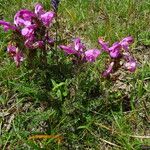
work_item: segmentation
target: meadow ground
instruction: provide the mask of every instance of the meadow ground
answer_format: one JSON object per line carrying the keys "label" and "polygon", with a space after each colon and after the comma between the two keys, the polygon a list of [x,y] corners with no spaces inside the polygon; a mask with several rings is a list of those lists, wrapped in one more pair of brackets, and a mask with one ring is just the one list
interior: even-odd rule
{"label": "meadow ground", "polygon": [[[68,43],[71,38],[79,37],[90,47],[100,47],[97,41],[98,37],[103,37],[111,43],[130,35],[134,37],[135,41],[131,49],[131,51],[138,63],[138,67],[135,73],[130,73],[123,70],[118,71],[111,79],[105,79],[100,76],[99,70],[103,70],[105,66],[104,61],[107,56],[103,55],[94,64],[85,64],[80,70],[76,67],[72,68],[68,62],[63,62],[64,55],[61,56],[62,63],[58,65],[50,63],[48,74],[49,78],[47,82],[48,89],[45,91],[42,80],[44,75],[37,68],[36,72],[29,70],[23,65],[19,68],[16,68],[15,64],[11,61],[6,52],[7,43],[10,39],[10,34],[6,34],[0,27],[0,149],[5,150],[25,150],[32,149],[36,150],[63,149],[77,149],[82,150],[86,149],[97,150],[140,150],[150,146],[150,20],[150,0],[62,0],[59,7],[58,16],[59,26],[58,30],[59,38]],[[0,19],[4,18],[8,21],[13,21],[14,14],[21,8],[27,8],[33,10],[36,0],[0,0]],[[51,9],[50,0],[38,0],[44,5],[47,10]],[[31,135],[52,135],[49,138],[31,139]],[[60,140],[57,136],[58,135],[64,139]],[[52,26],[52,37],[54,34]],[[74,75],[75,68],[77,75]]]}

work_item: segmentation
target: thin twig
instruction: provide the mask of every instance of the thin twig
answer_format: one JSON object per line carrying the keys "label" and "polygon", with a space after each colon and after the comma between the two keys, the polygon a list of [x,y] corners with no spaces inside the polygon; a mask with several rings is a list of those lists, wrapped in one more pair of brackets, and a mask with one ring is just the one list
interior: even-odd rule
{"label": "thin twig", "polygon": [[110,145],[113,146],[120,148],[122,148],[122,147],[116,144],[101,138],[94,134],[92,131],[88,130],[90,133],[101,141]]}
{"label": "thin twig", "polygon": [[150,136],[146,135],[148,136],[146,136],[132,135],[121,133],[118,132],[113,130],[113,129],[110,128],[104,125],[99,123],[95,123],[95,124],[100,126],[101,127],[106,129],[107,130],[112,131],[116,134],[122,134],[123,136],[127,136],[135,138],[144,139],[150,139]]}

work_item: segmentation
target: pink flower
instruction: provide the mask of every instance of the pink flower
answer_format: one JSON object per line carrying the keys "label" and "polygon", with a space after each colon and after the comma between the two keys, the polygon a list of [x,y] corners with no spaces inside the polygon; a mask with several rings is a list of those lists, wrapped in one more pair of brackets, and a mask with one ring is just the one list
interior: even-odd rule
{"label": "pink flower", "polygon": [[102,74],[103,77],[105,77],[109,76],[113,69],[114,63],[115,62],[111,62],[109,66]]}
{"label": "pink flower", "polygon": [[24,37],[28,38],[31,37],[29,38],[34,37],[34,31],[36,27],[35,25],[30,25],[28,26],[27,26],[21,30],[21,33]]}
{"label": "pink flower", "polygon": [[123,39],[122,40],[120,43],[123,49],[127,51],[129,50],[129,45],[131,45],[134,41],[134,39],[130,36],[128,37],[127,37]]}
{"label": "pink flower", "polygon": [[35,6],[35,14],[39,16],[45,13],[43,6],[39,3],[38,2]]}
{"label": "pink flower", "polygon": [[50,27],[49,26],[52,22],[55,16],[55,13],[51,11],[47,12],[41,15],[40,18],[43,23],[46,27]]}
{"label": "pink flower", "polygon": [[83,51],[85,47],[83,44],[83,42],[82,44],[80,38],[76,38],[75,40],[74,38],[73,44],[67,45],[69,46],[61,45],[60,48],[62,49],[68,54],[76,54],[81,55],[79,54],[83,53]]}
{"label": "pink flower", "polygon": [[109,53],[112,58],[118,58],[120,56],[121,46],[118,42],[117,42],[113,44],[112,47],[109,48]]}
{"label": "pink flower", "polygon": [[28,20],[25,21],[24,19],[17,17],[14,22],[16,25],[17,26],[27,26],[31,25],[31,19],[30,21]]}
{"label": "pink flower", "polygon": [[7,48],[7,52],[13,57],[16,53],[16,47],[12,45],[8,45]]}
{"label": "pink flower", "polygon": [[108,42],[104,42],[104,41],[101,37],[100,39],[99,37],[98,42],[102,48],[102,50],[103,50],[107,52],[109,51],[109,46]]}
{"label": "pink flower", "polygon": [[87,50],[85,53],[85,59],[90,62],[94,62],[99,55],[100,55],[101,51],[97,49],[90,49],[92,50]]}
{"label": "pink flower", "polygon": [[124,64],[125,68],[131,72],[134,72],[136,69],[137,65],[135,59],[131,56],[129,52],[125,52],[124,54],[123,52],[123,58],[124,58],[126,62]]}
{"label": "pink flower", "polygon": [[7,50],[7,51],[13,59],[15,62],[17,67],[19,67],[21,62],[24,60],[23,54],[20,52],[18,48],[12,45],[8,45]]}
{"label": "pink flower", "polygon": [[131,60],[133,61],[125,62],[124,67],[125,65],[126,69],[130,71],[130,72],[134,72],[136,69],[136,67],[137,65],[135,60]]}
{"label": "pink flower", "polygon": [[55,16],[55,13],[51,11],[47,12],[45,11],[42,5],[38,3],[38,4],[35,5],[35,13],[37,16],[42,22],[46,27],[50,27],[49,26],[52,22]]}
{"label": "pink flower", "polygon": [[85,50],[85,46],[84,46],[82,42],[81,44],[81,39],[80,38],[76,38],[75,40],[74,38],[74,47],[76,51],[78,51],[83,52],[84,48]]}
{"label": "pink flower", "polygon": [[0,26],[1,24],[4,28],[4,31],[12,30],[16,30],[17,28],[9,23],[10,22],[6,22],[2,20],[0,20]]}
{"label": "pink flower", "polygon": [[66,46],[64,45],[60,45],[60,48],[64,50],[67,54],[76,54],[78,52],[70,45]]}
{"label": "pink flower", "polygon": [[25,26],[33,24],[31,23],[33,18],[35,17],[35,14],[32,12],[28,10],[24,9],[19,11],[18,11],[14,17],[14,24],[17,26]]}

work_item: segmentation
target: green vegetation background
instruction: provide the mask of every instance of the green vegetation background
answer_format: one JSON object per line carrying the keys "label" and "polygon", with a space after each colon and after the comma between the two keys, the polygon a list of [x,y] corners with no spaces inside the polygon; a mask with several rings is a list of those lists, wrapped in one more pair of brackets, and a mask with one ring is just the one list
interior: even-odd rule
{"label": "green vegetation background", "polygon": [[[36,150],[41,149],[45,150],[54,149],[97,149],[140,150],[142,145],[150,145],[150,82],[150,52],[150,0],[62,0],[58,11],[59,23],[59,36],[69,42],[70,38],[81,37],[88,47],[99,47],[97,41],[98,37],[103,37],[111,43],[131,34],[135,38],[135,42],[131,50],[138,62],[138,69],[133,75],[122,70],[116,74],[112,80],[106,80],[101,78],[99,70],[104,70],[105,64],[106,56],[101,56],[95,64],[87,64],[79,68],[76,66],[72,67],[72,64],[67,60],[64,61],[65,56],[61,53],[59,55],[62,62],[58,65],[50,60],[48,87],[45,93],[43,82],[44,76],[43,72],[37,69],[36,74],[22,66],[17,69],[15,65],[9,58],[5,51],[7,43],[10,39],[10,34],[6,34],[0,27],[0,149],[19,150],[34,149]],[[14,14],[21,8],[27,8],[33,10],[34,6],[37,1],[33,0],[0,0],[0,19],[4,19],[7,21],[13,21]],[[54,138],[39,140],[28,140],[29,136],[43,134],[55,135],[59,134],[63,137],[63,141],[59,145]],[[50,0],[40,0],[47,10],[51,9],[50,4]]]}

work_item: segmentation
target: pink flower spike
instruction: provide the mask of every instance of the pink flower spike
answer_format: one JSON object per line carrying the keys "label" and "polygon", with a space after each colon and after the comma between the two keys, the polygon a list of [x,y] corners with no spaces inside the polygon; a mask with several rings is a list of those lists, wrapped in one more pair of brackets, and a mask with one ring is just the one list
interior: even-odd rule
{"label": "pink flower spike", "polygon": [[107,52],[109,51],[109,46],[108,42],[104,42],[104,41],[101,37],[100,39],[99,37],[98,42],[102,48],[102,50],[103,50]]}
{"label": "pink flower spike", "polygon": [[0,21],[0,26],[1,24],[4,28],[4,31],[13,30],[17,30],[17,28],[16,27],[12,25],[8,22],[1,20]]}
{"label": "pink flower spike", "polygon": [[35,14],[39,16],[45,13],[43,6],[39,3],[38,2],[35,6]]}
{"label": "pink flower spike", "polygon": [[92,50],[87,50],[85,53],[85,57],[88,62],[94,62],[99,55],[100,55],[101,51],[97,49],[90,49]]}
{"label": "pink flower spike", "polygon": [[109,76],[113,69],[114,63],[115,62],[111,62],[109,66],[102,74],[103,77],[105,77]]}
{"label": "pink flower spike", "polygon": [[120,43],[124,50],[128,51],[129,49],[129,45],[131,45],[134,41],[134,39],[130,36],[128,37],[127,37],[123,39],[122,40]]}
{"label": "pink flower spike", "polygon": [[73,46],[68,45],[70,46],[60,45],[59,47],[64,50],[67,54],[76,54],[78,52],[71,47]]}
{"label": "pink flower spike", "polygon": [[55,16],[55,13],[51,11],[47,12],[43,14],[40,16],[41,20],[46,27],[50,27],[49,26],[52,22]]}
{"label": "pink flower spike", "polygon": [[137,65],[135,60],[131,60],[133,61],[126,62],[124,65],[128,71],[129,70],[131,72],[135,72],[136,68]]}
{"label": "pink flower spike", "polygon": [[109,52],[111,57],[114,58],[118,58],[120,55],[121,45],[117,42],[113,44],[112,47],[109,48]]}

